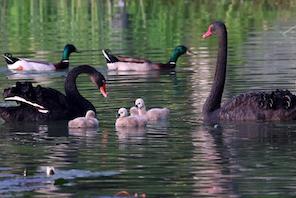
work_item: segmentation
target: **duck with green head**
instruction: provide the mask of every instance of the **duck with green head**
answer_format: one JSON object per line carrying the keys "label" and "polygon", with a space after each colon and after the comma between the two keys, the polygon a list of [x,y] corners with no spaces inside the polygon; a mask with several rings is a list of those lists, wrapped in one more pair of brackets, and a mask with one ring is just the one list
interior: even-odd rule
{"label": "duck with green head", "polygon": [[182,45],[179,45],[174,49],[170,58],[168,62],[166,63],[155,63],[149,60],[145,59],[141,59],[129,57],[117,56],[112,55],[108,49],[102,50],[102,51],[107,63],[108,70],[129,71],[144,71],[159,70],[163,70],[172,69],[176,67],[176,63],[179,57],[184,54],[186,53],[188,54],[192,53],[188,48]]}
{"label": "duck with green head", "polygon": [[49,71],[65,69],[69,67],[69,58],[71,53],[74,52],[78,52],[77,48],[74,45],[70,44],[66,44],[64,48],[61,61],[57,63],[49,63],[49,62],[33,60],[29,59],[25,59],[14,57],[10,53],[6,53],[2,56],[4,57],[8,67],[8,69],[16,71]]}

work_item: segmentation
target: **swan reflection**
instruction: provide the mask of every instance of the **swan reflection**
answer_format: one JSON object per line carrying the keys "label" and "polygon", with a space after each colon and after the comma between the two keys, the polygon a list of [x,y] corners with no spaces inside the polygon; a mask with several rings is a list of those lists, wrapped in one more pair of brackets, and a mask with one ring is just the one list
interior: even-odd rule
{"label": "swan reflection", "polygon": [[[193,169],[194,186],[196,190],[195,190],[194,194],[198,195],[202,194],[209,195],[215,197],[239,197],[235,192],[231,178],[226,178],[224,174],[226,172],[230,172],[231,167],[234,163],[231,157],[232,155],[229,150],[227,146],[222,143],[224,142],[222,132],[223,128],[207,128],[201,127],[196,130],[192,135],[193,143],[195,150],[192,161],[196,164]],[[200,168],[205,167],[207,168]],[[223,161],[223,163],[220,162]]]}

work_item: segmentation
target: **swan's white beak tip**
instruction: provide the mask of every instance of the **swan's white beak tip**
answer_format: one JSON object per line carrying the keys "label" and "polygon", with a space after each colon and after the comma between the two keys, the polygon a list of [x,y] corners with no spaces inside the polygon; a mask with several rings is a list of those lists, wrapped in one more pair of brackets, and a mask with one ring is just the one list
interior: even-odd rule
{"label": "swan's white beak tip", "polygon": [[106,85],[104,85],[99,88],[101,93],[104,97],[107,97],[108,95],[106,91]]}

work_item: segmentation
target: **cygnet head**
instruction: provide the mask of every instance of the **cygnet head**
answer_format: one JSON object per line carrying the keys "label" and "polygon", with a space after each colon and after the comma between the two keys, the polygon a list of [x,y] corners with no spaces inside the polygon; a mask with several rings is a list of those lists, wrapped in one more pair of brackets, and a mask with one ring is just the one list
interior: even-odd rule
{"label": "cygnet head", "polygon": [[137,107],[133,106],[134,107],[131,107],[129,111],[131,116],[135,116],[139,115],[139,113]]}
{"label": "cygnet head", "polygon": [[138,109],[146,108],[145,107],[144,100],[142,98],[138,98],[137,100],[136,98],[135,105]]}
{"label": "cygnet head", "polygon": [[128,116],[128,112],[126,108],[120,108],[118,111],[118,117],[124,117]]}
{"label": "cygnet head", "polygon": [[85,118],[89,119],[90,118],[95,118],[95,112],[91,110],[88,110],[86,114]]}

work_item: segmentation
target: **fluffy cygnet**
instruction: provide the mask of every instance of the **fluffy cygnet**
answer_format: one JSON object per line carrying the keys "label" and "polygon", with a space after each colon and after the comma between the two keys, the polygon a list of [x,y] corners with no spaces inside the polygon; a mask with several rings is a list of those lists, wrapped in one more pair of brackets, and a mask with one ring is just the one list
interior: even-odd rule
{"label": "fluffy cygnet", "polygon": [[133,106],[134,107],[131,107],[129,111],[131,116],[138,116],[139,114],[137,107]]}
{"label": "fluffy cygnet", "polygon": [[87,111],[87,112],[85,117],[79,117],[69,121],[68,123],[68,127],[71,128],[97,128],[99,125],[99,123],[95,116],[95,115],[94,111],[91,110]]}
{"label": "fluffy cygnet", "polygon": [[137,107],[133,106],[134,107],[131,107],[129,111],[130,111],[130,115],[133,116],[134,116],[138,119],[140,123],[143,123],[140,125],[146,125],[147,123],[147,117],[143,115],[139,115],[139,112]]}
{"label": "fluffy cygnet", "polygon": [[152,108],[147,111],[146,110],[145,104],[143,99],[142,98],[138,98],[135,102],[136,107],[138,108],[138,112],[140,116],[146,116],[147,120],[150,121],[159,121],[168,119],[169,113],[169,109],[167,108]]}
{"label": "fluffy cygnet", "polygon": [[133,115],[129,116],[126,108],[120,108],[118,111],[118,117],[115,124],[116,127],[142,127],[146,125],[147,123],[145,119],[141,119],[140,117]]}

